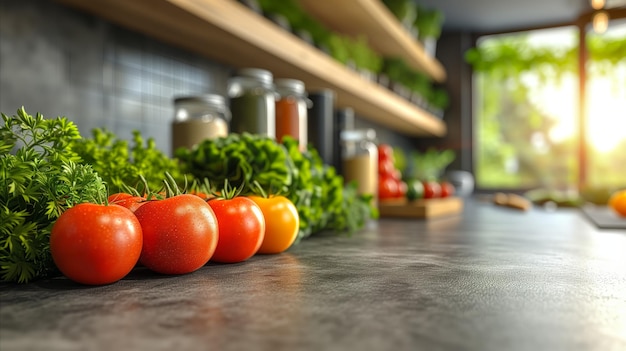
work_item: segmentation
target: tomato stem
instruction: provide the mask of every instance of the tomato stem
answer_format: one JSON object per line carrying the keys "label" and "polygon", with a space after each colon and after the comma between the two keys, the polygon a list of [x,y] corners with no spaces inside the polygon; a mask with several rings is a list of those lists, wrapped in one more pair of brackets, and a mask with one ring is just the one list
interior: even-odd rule
{"label": "tomato stem", "polygon": [[260,195],[264,198],[268,198],[268,195],[264,190],[260,184],[257,180],[254,180],[252,184],[254,189],[253,188],[253,193],[259,194]]}

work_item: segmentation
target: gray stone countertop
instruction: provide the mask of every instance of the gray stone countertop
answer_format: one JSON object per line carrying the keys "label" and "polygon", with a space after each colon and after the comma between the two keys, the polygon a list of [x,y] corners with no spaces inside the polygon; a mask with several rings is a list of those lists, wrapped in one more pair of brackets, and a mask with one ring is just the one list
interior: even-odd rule
{"label": "gray stone countertop", "polygon": [[462,215],[432,220],[382,219],[371,223],[366,229],[350,236],[323,233],[307,239],[282,254],[257,256],[241,264],[210,264],[193,273],[181,276],[161,276],[139,268],[119,282],[107,286],[85,287],[59,277],[24,285],[0,285],[0,350],[438,350],[626,350],[626,232],[617,230],[598,230],[576,210],[545,211],[538,208],[526,213],[476,202],[468,202]]}

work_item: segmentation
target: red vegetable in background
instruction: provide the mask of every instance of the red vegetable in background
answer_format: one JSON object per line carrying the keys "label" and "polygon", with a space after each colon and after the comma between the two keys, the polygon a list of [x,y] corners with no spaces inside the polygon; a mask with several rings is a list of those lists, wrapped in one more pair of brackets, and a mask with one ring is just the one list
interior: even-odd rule
{"label": "red vegetable in background", "polygon": [[263,241],[266,227],[264,217],[262,212],[258,205],[250,199],[245,197],[235,197],[231,199],[213,199],[208,202],[216,216],[219,227],[219,236],[216,248],[211,260],[216,262],[227,263],[232,263],[245,261],[254,255],[259,249]]}
{"label": "red vegetable in background", "polygon": [[99,285],[112,283],[119,280],[128,274],[136,264],[142,251],[142,229],[140,223],[130,210],[118,205],[103,205],[87,203],[82,203],[67,210],[57,219],[51,231],[50,238],[50,249],[54,262],[61,272],[70,279],[79,283],[91,285]]}
{"label": "red vegetable in background", "polygon": [[393,162],[393,149],[390,145],[386,144],[379,144],[377,148],[378,148],[378,152],[379,160],[392,160],[392,164]]}
{"label": "red vegetable in background", "polygon": [[449,182],[443,180],[440,184],[441,190],[440,197],[444,198],[446,197],[453,196],[455,193],[455,189],[454,185]]}
{"label": "red vegetable in background", "polygon": [[396,198],[399,192],[399,186],[398,181],[389,175],[379,175],[379,182],[378,195],[380,200]]}
{"label": "red vegetable in background", "polygon": [[437,198],[441,197],[441,188],[440,184],[434,181],[423,181],[424,189],[424,198],[427,199]]}
{"label": "red vegetable in background", "polygon": [[122,206],[134,212],[142,205],[146,199],[144,197],[132,195],[127,193],[117,193],[111,194],[108,198],[108,204],[114,204]]}
{"label": "red vegetable in background", "polygon": [[143,265],[156,272],[166,274],[183,274],[192,272],[205,265],[214,254],[218,240],[218,222],[212,209],[205,201],[196,195],[184,194],[160,200],[149,200],[134,213],[141,224],[144,237],[144,242],[140,260]]}
{"label": "red vegetable in background", "polygon": [[379,199],[384,200],[405,197],[407,190],[407,184],[402,179],[402,172],[395,168],[393,149],[389,144],[378,144],[378,153],[379,157],[378,162],[378,170],[379,178],[378,195]]}

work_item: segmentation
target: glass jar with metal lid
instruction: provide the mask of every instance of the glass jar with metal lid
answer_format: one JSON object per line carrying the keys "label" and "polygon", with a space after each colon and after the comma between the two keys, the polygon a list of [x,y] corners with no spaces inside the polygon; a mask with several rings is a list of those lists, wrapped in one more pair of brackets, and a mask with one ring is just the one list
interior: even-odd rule
{"label": "glass jar with metal lid", "polygon": [[273,82],[273,77],[272,73],[266,70],[254,68],[246,68],[238,71],[236,76],[232,77],[229,82],[230,109],[232,113],[231,127],[231,131],[237,133],[250,132],[248,133],[265,135],[275,138],[275,133],[276,129],[275,122],[276,117],[275,112],[275,103],[277,96]]}
{"label": "glass jar with metal lid", "polygon": [[276,88],[279,98],[276,102],[276,140],[281,141],[284,136],[290,136],[298,141],[300,150],[306,150],[308,139],[307,112],[312,103],[308,98],[305,90],[305,86],[302,81],[294,79],[277,79],[275,83]]}
{"label": "glass jar with metal lid", "polygon": [[358,186],[358,193],[362,195],[372,195],[375,203],[378,195],[378,151],[375,143],[376,133],[374,129],[360,129],[356,130],[345,130],[341,132],[342,150],[342,169],[345,182],[357,181]]}
{"label": "glass jar with metal lid", "polygon": [[231,116],[224,97],[216,94],[205,94],[205,95],[178,97],[174,99],[175,117],[172,126],[172,145],[173,151],[181,147],[191,148],[205,139],[212,139],[220,137],[224,137],[228,135],[228,123]]}

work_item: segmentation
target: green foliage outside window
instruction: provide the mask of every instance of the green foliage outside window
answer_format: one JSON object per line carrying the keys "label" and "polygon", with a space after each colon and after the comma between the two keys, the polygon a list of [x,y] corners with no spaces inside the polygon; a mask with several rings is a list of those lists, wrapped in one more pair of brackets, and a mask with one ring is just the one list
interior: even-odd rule
{"label": "green foliage outside window", "polygon": [[[475,167],[478,186],[484,188],[531,188],[542,187],[555,189],[572,188],[578,182],[578,135],[574,134],[557,141],[550,137],[550,131],[557,121],[531,100],[536,84],[550,84],[555,86],[567,84],[577,85],[578,69],[578,48],[577,29],[572,28],[570,46],[534,46],[530,41],[528,34],[514,34],[486,39],[476,48],[469,50],[466,54],[466,61],[472,65],[476,73],[475,88],[478,97],[475,110]],[[588,76],[610,76],[615,66],[626,64],[626,38],[608,38],[600,36],[587,36],[589,55]],[[611,178],[626,175],[626,153],[617,154],[618,146],[612,155],[600,155],[591,149],[589,156],[594,159],[595,163],[604,167],[607,182],[616,181]],[[577,86],[570,101],[561,101],[555,103],[578,105]],[[626,149],[626,141],[621,145],[621,151]],[[572,115],[574,121],[578,116]],[[537,83],[529,84],[533,80]]]}

